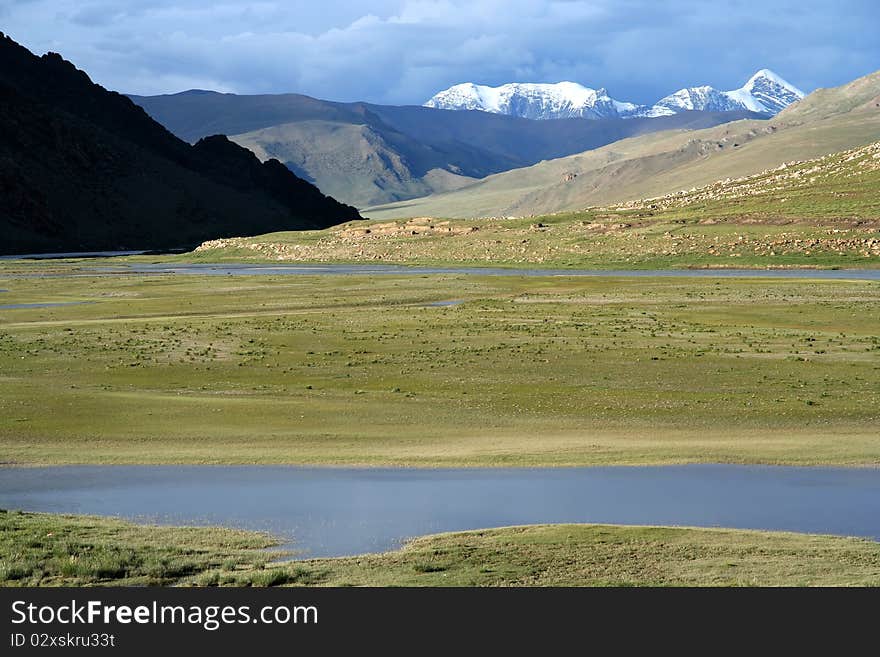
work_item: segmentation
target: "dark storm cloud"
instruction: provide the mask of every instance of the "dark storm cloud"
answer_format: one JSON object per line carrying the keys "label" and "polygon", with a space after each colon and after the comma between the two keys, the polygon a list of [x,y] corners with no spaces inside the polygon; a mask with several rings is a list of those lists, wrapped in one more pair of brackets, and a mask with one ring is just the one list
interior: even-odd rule
{"label": "dark storm cloud", "polygon": [[758,68],[769,67],[805,90],[836,85],[880,68],[880,43],[875,34],[880,18],[880,4],[873,0],[840,0],[835,3],[785,0],[708,2],[701,0],[556,0],[381,0],[374,2],[246,2],[238,0],[135,0],[128,2],[102,0],[6,0],[0,10],[1,29],[36,52],[57,51],[90,73],[94,80],[117,90],[144,94],[173,92],[195,87],[247,93],[299,92],[330,99],[419,104],[438,90],[465,80],[494,85],[510,81],[554,82],[568,79],[590,86],[606,86],[615,98],[647,103],[686,85],[707,84],[726,89],[738,87]]}

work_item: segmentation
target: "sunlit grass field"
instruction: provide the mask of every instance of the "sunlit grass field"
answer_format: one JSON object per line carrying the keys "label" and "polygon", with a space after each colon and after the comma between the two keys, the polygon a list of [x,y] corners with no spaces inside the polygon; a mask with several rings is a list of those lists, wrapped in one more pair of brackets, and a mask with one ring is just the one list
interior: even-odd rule
{"label": "sunlit grass field", "polygon": [[415,539],[400,550],[383,554],[277,563],[269,560],[283,555],[264,551],[276,542],[262,534],[229,529],[138,526],[116,519],[0,511],[0,586],[186,585],[280,586],[806,586],[880,586],[880,543],[860,539],[787,533],[711,529],[585,525],[551,525],[505,528],[435,535]]}
{"label": "sunlit grass field", "polygon": [[[736,279],[602,278],[440,275],[360,276],[97,276],[81,269],[82,277],[21,277],[25,274],[71,273],[80,263],[0,264],[0,303],[88,302],[47,308],[0,309],[0,455],[6,464],[111,463],[275,463],[437,466],[521,466],[705,462],[880,465],[880,284],[869,281]],[[451,300],[463,302],[456,306],[429,306]]]}

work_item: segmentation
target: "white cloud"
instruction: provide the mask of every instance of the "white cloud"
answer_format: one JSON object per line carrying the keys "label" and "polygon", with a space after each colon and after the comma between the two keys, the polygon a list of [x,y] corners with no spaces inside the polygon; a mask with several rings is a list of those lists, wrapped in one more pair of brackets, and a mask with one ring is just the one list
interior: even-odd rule
{"label": "white cloud", "polygon": [[329,3],[221,0],[137,0],[125,3],[100,0],[11,0],[2,11],[4,31],[36,52],[59,51],[105,86],[132,93],[176,92],[192,86],[247,93],[298,92],[331,99],[418,104],[439,89],[466,80],[492,84],[515,80],[553,82],[565,79],[608,88],[618,98],[646,102],[687,84],[709,83],[727,89],[738,85],[756,68],[771,67],[802,88],[836,85],[880,66],[880,46],[873,33],[880,15],[876,0],[840,0],[832,6],[800,0],[765,0],[758,12],[752,2],[708,3],[696,0],[468,0],[381,0],[368,3],[344,0]]}

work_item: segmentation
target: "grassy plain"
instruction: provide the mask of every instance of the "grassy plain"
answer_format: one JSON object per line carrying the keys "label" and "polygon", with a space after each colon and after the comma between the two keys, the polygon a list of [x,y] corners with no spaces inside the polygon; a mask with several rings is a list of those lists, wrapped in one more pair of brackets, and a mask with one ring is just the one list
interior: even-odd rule
{"label": "grassy plain", "polygon": [[267,564],[269,554],[260,549],[273,545],[272,539],[262,534],[215,528],[142,527],[114,519],[0,511],[0,586],[33,585],[225,585],[248,586],[299,585],[336,586],[785,586],[880,586],[880,543],[859,539],[786,533],[684,528],[583,525],[528,526],[435,535],[415,539],[400,550],[384,554]]}
{"label": "grassy plain", "polygon": [[115,519],[78,515],[59,515],[0,510],[0,586],[168,585],[178,583],[212,570],[247,570],[255,575],[271,557],[265,550],[278,542],[264,534],[220,528],[142,526]]}
{"label": "grassy plain", "polygon": [[[0,455],[7,464],[110,463],[282,463],[436,466],[520,466],[705,462],[880,465],[880,284],[868,281],[536,277],[443,275],[359,276],[97,276],[79,263],[4,263],[0,268],[2,304],[84,301],[88,304],[0,310]],[[22,277],[30,273],[81,273],[81,277]],[[459,306],[431,307],[428,303],[461,299]]]}

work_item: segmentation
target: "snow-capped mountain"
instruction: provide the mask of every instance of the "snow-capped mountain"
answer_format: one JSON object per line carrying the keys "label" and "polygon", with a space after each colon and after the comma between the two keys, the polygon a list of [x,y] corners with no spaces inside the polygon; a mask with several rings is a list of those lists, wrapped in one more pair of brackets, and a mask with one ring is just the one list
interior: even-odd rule
{"label": "snow-capped mountain", "polygon": [[648,109],[640,114],[640,116],[659,116],[670,115],[685,111],[699,110],[706,111],[730,111],[746,109],[741,103],[733,100],[726,92],[720,91],[710,86],[700,86],[682,89],[665,97]]}
{"label": "snow-capped mountain", "polygon": [[762,69],[753,75],[743,87],[730,91],[720,91],[708,86],[693,87],[682,89],[662,99],[642,115],[647,116],[661,116],[689,110],[720,111],[746,110],[774,115],[792,103],[804,97],[805,93],[768,69]]}
{"label": "snow-capped mountain", "polygon": [[459,84],[438,93],[425,103],[426,107],[454,110],[478,110],[533,119],[587,118],[599,118],[628,116],[645,108],[634,104],[617,101],[610,97],[604,89],[592,89],[573,82],[562,82],[554,84],[526,83],[512,83],[494,87],[469,83]]}
{"label": "snow-capped mountain", "polygon": [[714,111],[728,111],[745,110],[774,115],[792,103],[804,97],[804,93],[768,69],[763,69],[754,74],[743,87],[730,91],[720,91],[710,86],[689,87],[670,94],[651,106],[619,101],[610,97],[604,88],[592,89],[573,82],[561,82],[556,84],[514,83],[493,87],[468,83],[456,85],[438,93],[425,103],[426,107],[453,110],[478,110],[533,119],[632,117],[652,117],[669,115],[691,110]]}

